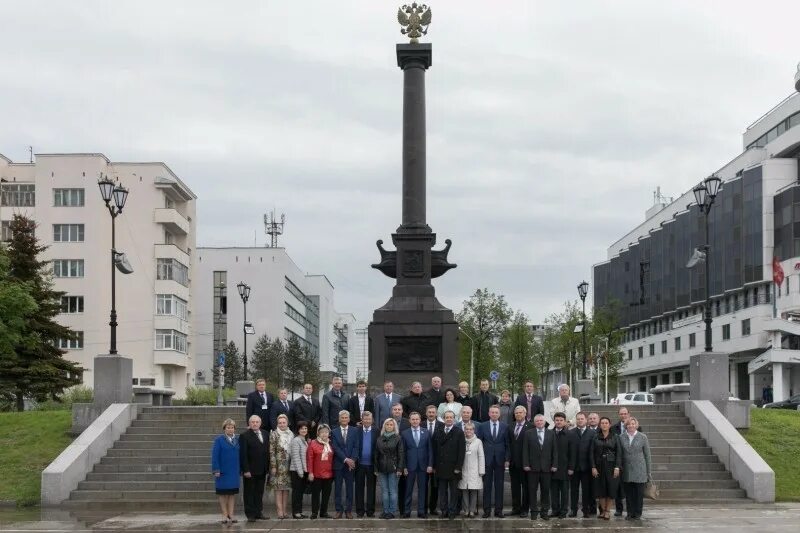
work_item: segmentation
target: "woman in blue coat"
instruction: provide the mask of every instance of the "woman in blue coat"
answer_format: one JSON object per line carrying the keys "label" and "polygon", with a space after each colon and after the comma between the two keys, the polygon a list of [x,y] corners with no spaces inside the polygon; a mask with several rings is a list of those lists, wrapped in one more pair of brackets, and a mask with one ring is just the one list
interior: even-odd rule
{"label": "woman in blue coat", "polygon": [[239,459],[240,447],[238,437],[235,433],[235,421],[229,418],[223,422],[223,434],[217,437],[214,441],[211,456],[211,462],[212,472],[215,477],[215,489],[218,496],[223,517],[222,524],[239,522],[233,517],[236,495],[239,491],[240,481],[240,464]]}

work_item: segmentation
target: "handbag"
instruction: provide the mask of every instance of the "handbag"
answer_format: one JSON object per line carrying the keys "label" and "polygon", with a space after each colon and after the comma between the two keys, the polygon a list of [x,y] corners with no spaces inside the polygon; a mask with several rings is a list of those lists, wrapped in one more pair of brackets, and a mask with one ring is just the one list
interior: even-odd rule
{"label": "handbag", "polygon": [[658,486],[653,480],[647,482],[644,491],[644,496],[648,499],[653,500],[657,500],[660,495],[660,490]]}

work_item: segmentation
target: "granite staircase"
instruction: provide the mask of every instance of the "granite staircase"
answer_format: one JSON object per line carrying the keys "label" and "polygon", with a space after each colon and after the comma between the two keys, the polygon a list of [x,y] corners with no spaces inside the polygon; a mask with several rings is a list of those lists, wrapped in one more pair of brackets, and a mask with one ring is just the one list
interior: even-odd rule
{"label": "granite staircase", "polygon": [[[210,449],[214,437],[220,434],[223,420],[230,417],[237,422],[237,431],[243,431],[245,413],[243,407],[151,407],[143,409],[127,431],[72,494],[64,506],[87,509],[110,507],[121,509],[216,509],[213,478],[210,473]],[[689,504],[724,504],[742,502],[746,497],[744,492],[676,405],[655,405],[651,406],[629,406],[631,413],[636,416],[649,438],[653,455],[653,475],[661,490],[660,503]],[[592,406],[591,410],[617,420],[617,406]],[[508,485],[506,501],[510,504]]]}
{"label": "granite staircase", "polygon": [[[653,477],[660,489],[660,503],[688,504],[715,504],[740,503],[746,499],[746,493],[732,477],[682,411],[678,404],[659,405],[633,405],[627,406],[631,415],[637,418],[650,442],[653,463],[652,468]],[[586,406],[585,408],[618,422],[618,406]]]}

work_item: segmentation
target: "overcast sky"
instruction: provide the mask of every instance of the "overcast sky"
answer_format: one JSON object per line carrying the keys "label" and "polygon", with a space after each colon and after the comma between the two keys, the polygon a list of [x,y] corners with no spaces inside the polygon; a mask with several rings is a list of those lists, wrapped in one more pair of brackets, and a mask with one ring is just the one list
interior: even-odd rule
{"label": "overcast sky", "polygon": [[[375,239],[389,240],[400,221],[402,72],[396,66],[394,43],[405,42],[394,15],[400,2],[376,1],[98,1],[48,2],[4,0],[0,6],[0,152],[15,161],[27,161],[28,144],[39,152],[102,152],[113,161],[165,161],[198,195],[198,245],[264,245],[262,214],[274,208],[288,216],[282,243],[303,271],[326,274],[336,288],[337,308],[365,320],[390,297],[393,281],[368,266],[378,260]],[[752,1],[481,2],[432,0],[433,23],[424,41],[433,43],[433,65],[427,73],[428,135],[428,220],[442,246],[447,237],[454,241],[449,259],[460,266],[436,281],[438,299],[455,310],[479,286],[505,295],[511,305],[539,321],[576,296],[576,284],[591,277],[591,265],[605,259],[605,248],[642,221],[658,185],[667,196],[677,196],[739,153],[743,129],[791,92],[800,50],[797,39],[800,2]]]}

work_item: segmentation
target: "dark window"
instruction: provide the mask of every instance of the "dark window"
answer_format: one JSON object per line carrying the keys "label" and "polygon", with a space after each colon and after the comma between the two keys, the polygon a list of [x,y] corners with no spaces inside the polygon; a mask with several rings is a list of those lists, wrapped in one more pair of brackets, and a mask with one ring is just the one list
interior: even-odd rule
{"label": "dark window", "polygon": [[649,354],[650,356],[654,356],[655,354],[655,344],[653,343],[652,342],[649,346]]}
{"label": "dark window", "polygon": [[674,382],[675,383],[682,383],[683,381],[683,372],[679,372],[681,371],[677,372],[674,372],[673,376]]}
{"label": "dark window", "polygon": [[628,360],[632,360],[632,349],[629,349],[628,352]]}
{"label": "dark window", "polygon": [[641,346],[639,347],[638,348],[638,358],[641,359],[643,358],[643,347]]}
{"label": "dark window", "polygon": [[667,340],[663,340],[661,343],[661,353],[663,354],[667,353]]}
{"label": "dark window", "polygon": [[730,324],[726,324],[722,326],[722,339],[723,341],[728,340],[730,340]]}
{"label": "dark window", "polygon": [[691,333],[690,335],[689,333],[689,348],[694,348],[696,345],[696,335],[695,333]]}
{"label": "dark window", "polygon": [[680,351],[681,349],[681,339],[680,337],[676,337],[674,340],[674,347],[675,351]]}
{"label": "dark window", "polygon": [[746,336],[750,335],[751,331],[750,319],[744,319],[746,320],[742,320],[741,325],[742,336]]}

